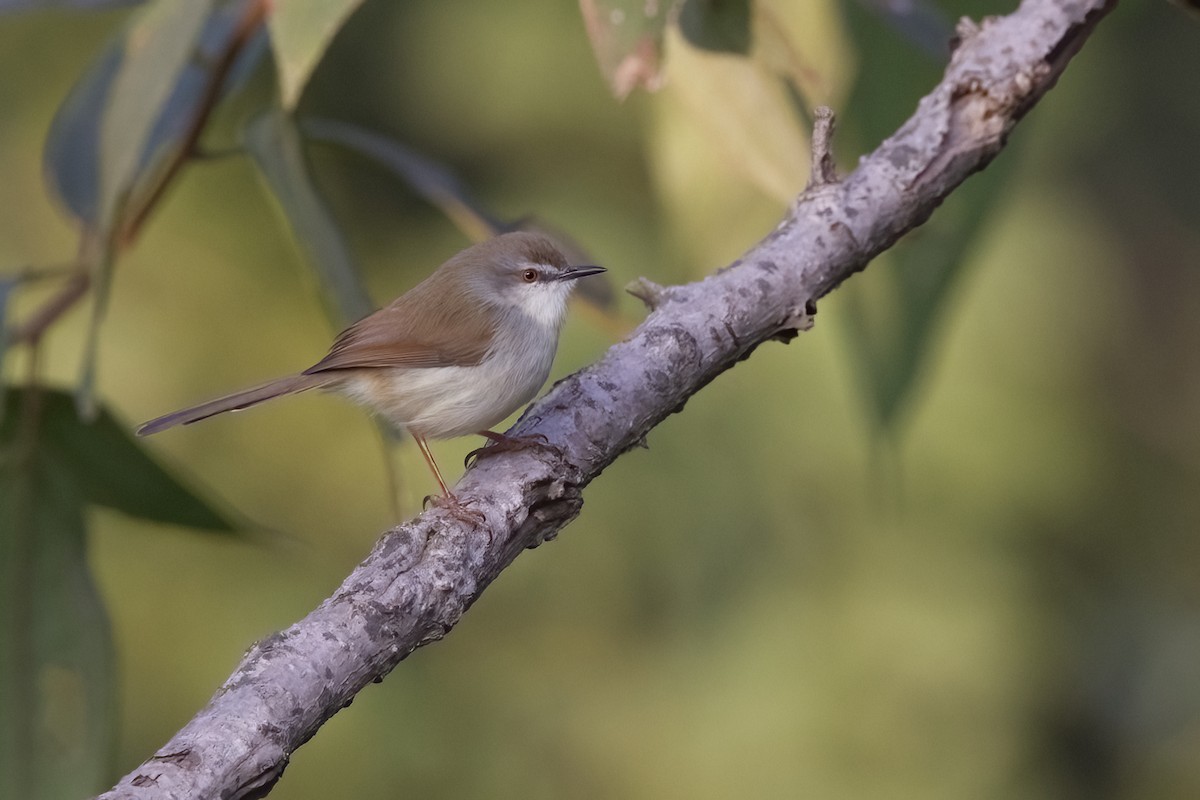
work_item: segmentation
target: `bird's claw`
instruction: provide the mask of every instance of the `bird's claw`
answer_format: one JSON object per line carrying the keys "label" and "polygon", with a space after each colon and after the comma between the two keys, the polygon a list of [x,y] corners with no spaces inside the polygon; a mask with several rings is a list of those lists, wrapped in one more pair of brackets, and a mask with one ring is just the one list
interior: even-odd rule
{"label": "bird's claw", "polygon": [[501,434],[490,434],[488,443],[469,452],[464,459],[464,468],[470,468],[475,461],[482,457],[529,448],[537,448],[559,453],[559,448],[551,444],[549,440],[545,435],[537,433],[520,436],[509,436]]}
{"label": "bird's claw", "polygon": [[[433,508],[444,509],[454,517],[465,524],[473,526],[482,526],[486,521],[486,517],[481,511],[468,508],[469,501],[461,501],[453,494],[447,495],[428,495],[423,498],[422,508]],[[488,533],[490,542],[491,535],[490,529]]]}

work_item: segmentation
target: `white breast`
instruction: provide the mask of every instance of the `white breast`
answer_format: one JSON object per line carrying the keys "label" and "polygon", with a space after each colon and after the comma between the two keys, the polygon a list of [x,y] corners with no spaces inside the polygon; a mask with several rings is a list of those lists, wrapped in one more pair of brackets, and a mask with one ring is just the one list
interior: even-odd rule
{"label": "white breast", "polygon": [[452,438],[492,428],[534,397],[546,380],[553,362],[562,318],[560,313],[555,320],[524,318],[522,325],[502,324],[495,343],[481,363],[475,366],[382,370],[350,379],[341,389],[344,394],[387,418],[396,425],[433,439]]}

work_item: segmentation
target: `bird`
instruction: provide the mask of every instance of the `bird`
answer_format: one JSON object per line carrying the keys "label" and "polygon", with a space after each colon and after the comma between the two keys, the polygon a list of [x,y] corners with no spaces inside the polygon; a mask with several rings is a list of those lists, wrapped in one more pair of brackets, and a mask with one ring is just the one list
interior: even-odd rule
{"label": "bird", "polygon": [[340,332],[325,357],[300,372],[161,416],[138,427],[137,434],[144,437],[180,425],[188,425],[225,412],[241,410],[275,398],[316,389],[337,392],[378,415],[414,438],[445,499],[455,501],[427,444],[428,440],[450,439],[474,433],[487,437],[496,449],[522,446],[523,440],[490,430],[534,397],[548,378],[565,318],[568,299],[578,279],[606,271],[595,265],[574,266],[548,236],[517,230],[476,244],[451,257],[421,282],[395,300]]}

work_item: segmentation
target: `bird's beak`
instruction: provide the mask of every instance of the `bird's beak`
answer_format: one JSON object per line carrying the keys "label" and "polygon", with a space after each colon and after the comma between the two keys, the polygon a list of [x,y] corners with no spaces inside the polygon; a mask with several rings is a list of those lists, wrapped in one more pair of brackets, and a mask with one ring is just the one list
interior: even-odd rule
{"label": "bird's beak", "polygon": [[568,281],[605,272],[605,268],[599,266],[589,265],[584,266],[570,266],[565,269],[554,278],[557,280],[564,281]]}

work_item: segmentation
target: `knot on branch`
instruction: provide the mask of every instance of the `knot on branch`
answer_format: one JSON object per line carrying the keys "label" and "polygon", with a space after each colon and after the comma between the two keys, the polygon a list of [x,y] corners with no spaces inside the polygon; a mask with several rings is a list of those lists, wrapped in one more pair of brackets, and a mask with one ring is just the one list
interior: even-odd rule
{"label": "knot on branch", "polygon": [[832,141],[836,126],[836,116],[829,106],[818,106],[814,111],[814,122],[811,143],[812,160],[810,177],[806,190],[838,182],[832,146]]}
{"label": "knot on branch", "polygon": [[653,311],[668,297],[668,289],[644,277],[640,277],[625,286],[625,291],[636,298],[642,301],[649,311]]}

